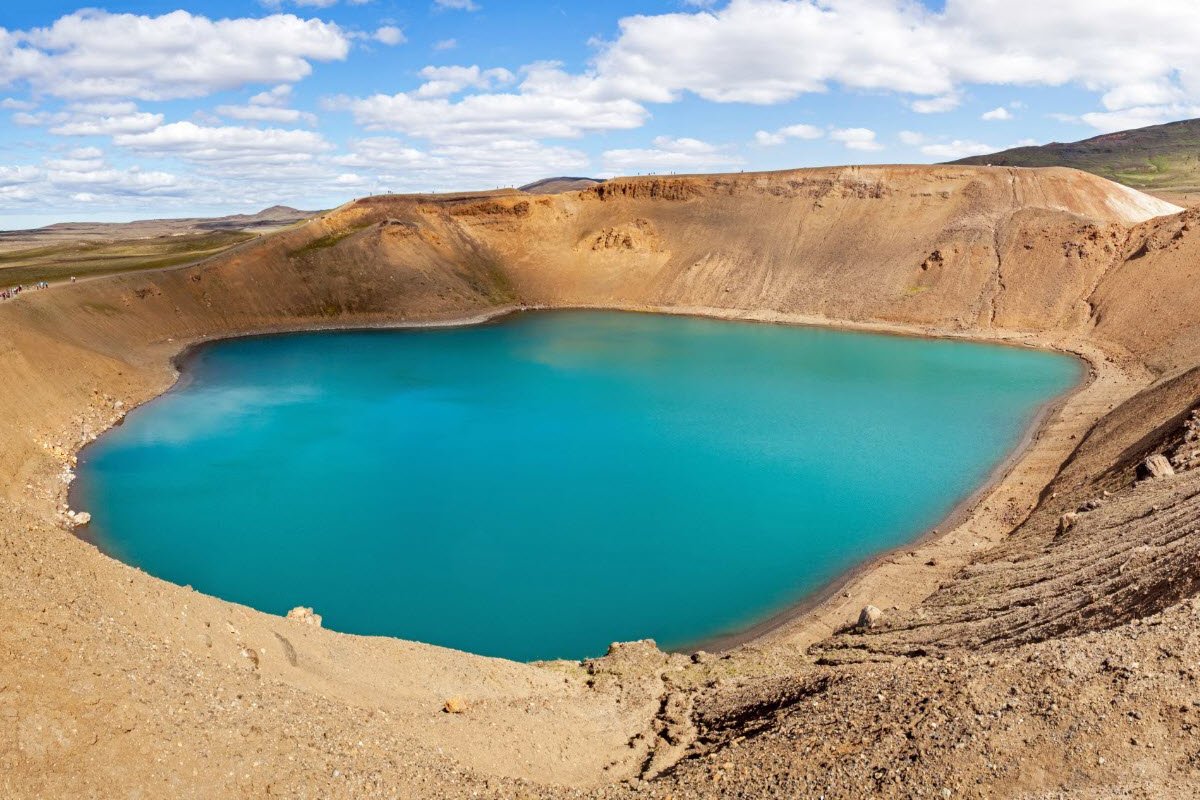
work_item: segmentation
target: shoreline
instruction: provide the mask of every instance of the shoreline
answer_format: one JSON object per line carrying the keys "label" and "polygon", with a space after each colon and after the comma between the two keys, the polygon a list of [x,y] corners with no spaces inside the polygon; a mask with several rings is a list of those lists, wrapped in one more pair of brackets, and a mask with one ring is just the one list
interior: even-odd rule
{"label": "shoreline", "polygon": [[[1019,441],[988,474],[982,483],[962,497],[936,524],[927,528],[907,542],[869,556],[837,575],[788,606],[741,630],[706,638],[688,646],[693,650],[709,650],[720,653],[742,645],[768,639],[772,634],[793,623],[798,622],[848,588],[858,579],[884,562],[900,554],[930,545],[951,534],[971,519],[983,501],[1004,482],[1040,437],[1049,421],[1065,407],[1070,397],[1086,388],[1093,379],[1087,370],[1081,370],[1081,378],[1067,391],[1039,405],[1024,428]],[[1083,356],[1075,356],[1079,361],[1091,365]]]}
{"label": "shoreline", "polygon": [[[187,341],[168,360],[176,376],[167,389],[126,411],[126,416],[188,385],[187,366],[205,346],[231,340],[338,331],[378,331],[476,327],[528,312],[585,311],[658,314],[737,322],[812,328],[923,339],[939,339],[1052,351],[1073,357],[1080,366],[1080,376],[1069,390],[1038,405],[1016,444],[981,483],[956,502],[938,522],[906,542],[868,556],[775,612],[738,630],[704,637],[664,652],[689,654],[699,651],[725,653],[743,645],[764,644],[792,625],[810,628],[820,623],[815,614],[860,579],[901,553],[934,545],[976,517],[982,503],[1003,485],[1071,399],[1101,379],[1097,361],[1080,350],[1058,347],[1047,341],[1032,342],[1012,339],[1015,333],[1002,331],[995,336],[982,336],[981,332],[953,331],[903,324],[844,320],[733,309],[694,307],[651,307],[582,305],[508,305],[465,316],[344,325],[300,325],[208,336]],[[121,561],[87,535],[88,525],[71,530],[74,535],[108,557]],[[78,479],[67,486],[67,506],[75,511],[86,510],[75,505],[81,498]],[[124,417],[73,452],[82,463],[87,449],[112,428],[123,423]],[[371,637],[405,641],[396,637],[379,635]],[[230,602],[213,594],[221,602]]]}

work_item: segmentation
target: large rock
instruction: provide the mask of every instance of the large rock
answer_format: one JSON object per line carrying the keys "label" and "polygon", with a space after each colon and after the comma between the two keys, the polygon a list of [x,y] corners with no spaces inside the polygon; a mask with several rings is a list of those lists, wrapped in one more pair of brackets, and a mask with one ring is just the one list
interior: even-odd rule
{"label": "large rock", "polygon": [[1157,479],[1168,477],[1175,475],[1175,471],[1168,459],[1163,454],[1156,454],[1148,457],[1143,463],[1143,468],[1145,472],[1150,478]]}
{"label": "large rock", "polygon": [[861,612],[857,624],[857,628],[861,630],[873,629],[882,626],[884,619],[884,614],[880,609],[872,605],[866,605]]}

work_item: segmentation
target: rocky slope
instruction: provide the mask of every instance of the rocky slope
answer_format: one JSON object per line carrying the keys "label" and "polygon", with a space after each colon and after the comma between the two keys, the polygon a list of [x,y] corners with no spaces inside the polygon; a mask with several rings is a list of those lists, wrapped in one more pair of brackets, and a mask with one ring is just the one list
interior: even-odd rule
{"label": "rocky slope", "polygon": [[[519,192],[367,198],[193,266],[106,278],[29,295],[0,307],[0,632],[0,784],[8,796],[88,794],[385,796],[654,795],[1009,796],[1126,791],[1176,795],[1197,784],[1200,620],[1193,608],[1199,527],[1200,314],[1196,215],[1076,171],[934,167],[858,167],[761,174],[617,179],[574,193],[534,197]],[[169,585],[105,557],[67,531],[65,484],[76,448],[174,380],[171,360],[189,342],[237,333],[307,327],[415,323],[477,318],[522,306],[605,306],[975,337],[1066,349],[1090,360],[1093,379],[1054,410],[1021,459],[956,522],[913,547],[881,557],[810,610],[720,654],[666,655],[647,642],[624,645],[593,662],[522,665],[406,642],[344,635],[250,610]],[[876,625],[853,627],[868,602],[883,610]]]}

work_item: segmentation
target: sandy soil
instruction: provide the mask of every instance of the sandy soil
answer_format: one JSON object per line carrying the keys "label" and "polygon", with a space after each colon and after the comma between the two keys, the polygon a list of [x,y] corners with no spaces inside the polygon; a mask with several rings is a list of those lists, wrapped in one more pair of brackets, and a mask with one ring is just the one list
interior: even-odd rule
{"label": "sandy soil", "polygon": [[[1197,783],[1200,620],[1193,608],[1200,543],[1200,424],[1189,416],[1200,403],[1200,291],[1196,216],[1076,171],[942,167],[856,167],[776,173],[616,180],[579,192],[534,198],[520,193],[368,198],[194,266],[100,279],[19,298],[0,309],[0,579],[0,786],[7,795],[572,796],[652,792],[657,796],[1014,796],[1189,793]],[[70,533],[65,501],[75,450],[175,380],[172,362],[189,344],[214,337],[297,328],[445,322],[486,315],[516,306],[632,308],[1008,341],[1076,352],[1093,364],[1093,379],[1054,411],[1020,459],[953,527],[861,570],[811,610],[720,654],[668,655],[646,642],[615,646],[607,657],[581,663],[517,664],[396,640],[350,636],[260,613],[164,583],[108,558]],[[1152,454],[1169,458],[1178,474],[1150,481],[1140,466]],[[860,631],[852,624],[867,602],[885,610],[881,625]]]}

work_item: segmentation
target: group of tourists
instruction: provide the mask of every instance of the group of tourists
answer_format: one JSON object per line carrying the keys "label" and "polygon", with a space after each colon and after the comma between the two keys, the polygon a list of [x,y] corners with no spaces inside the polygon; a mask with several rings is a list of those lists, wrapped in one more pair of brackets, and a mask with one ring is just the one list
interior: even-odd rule
{"label": "group of tourists", "polygon": [[[0,289],[0,300],[7,300],[16,297],[28,288],[21,284],[12,287]],[[44,281],[38,281],[29,288],[34,290],[49,289],[49,283]]]}

